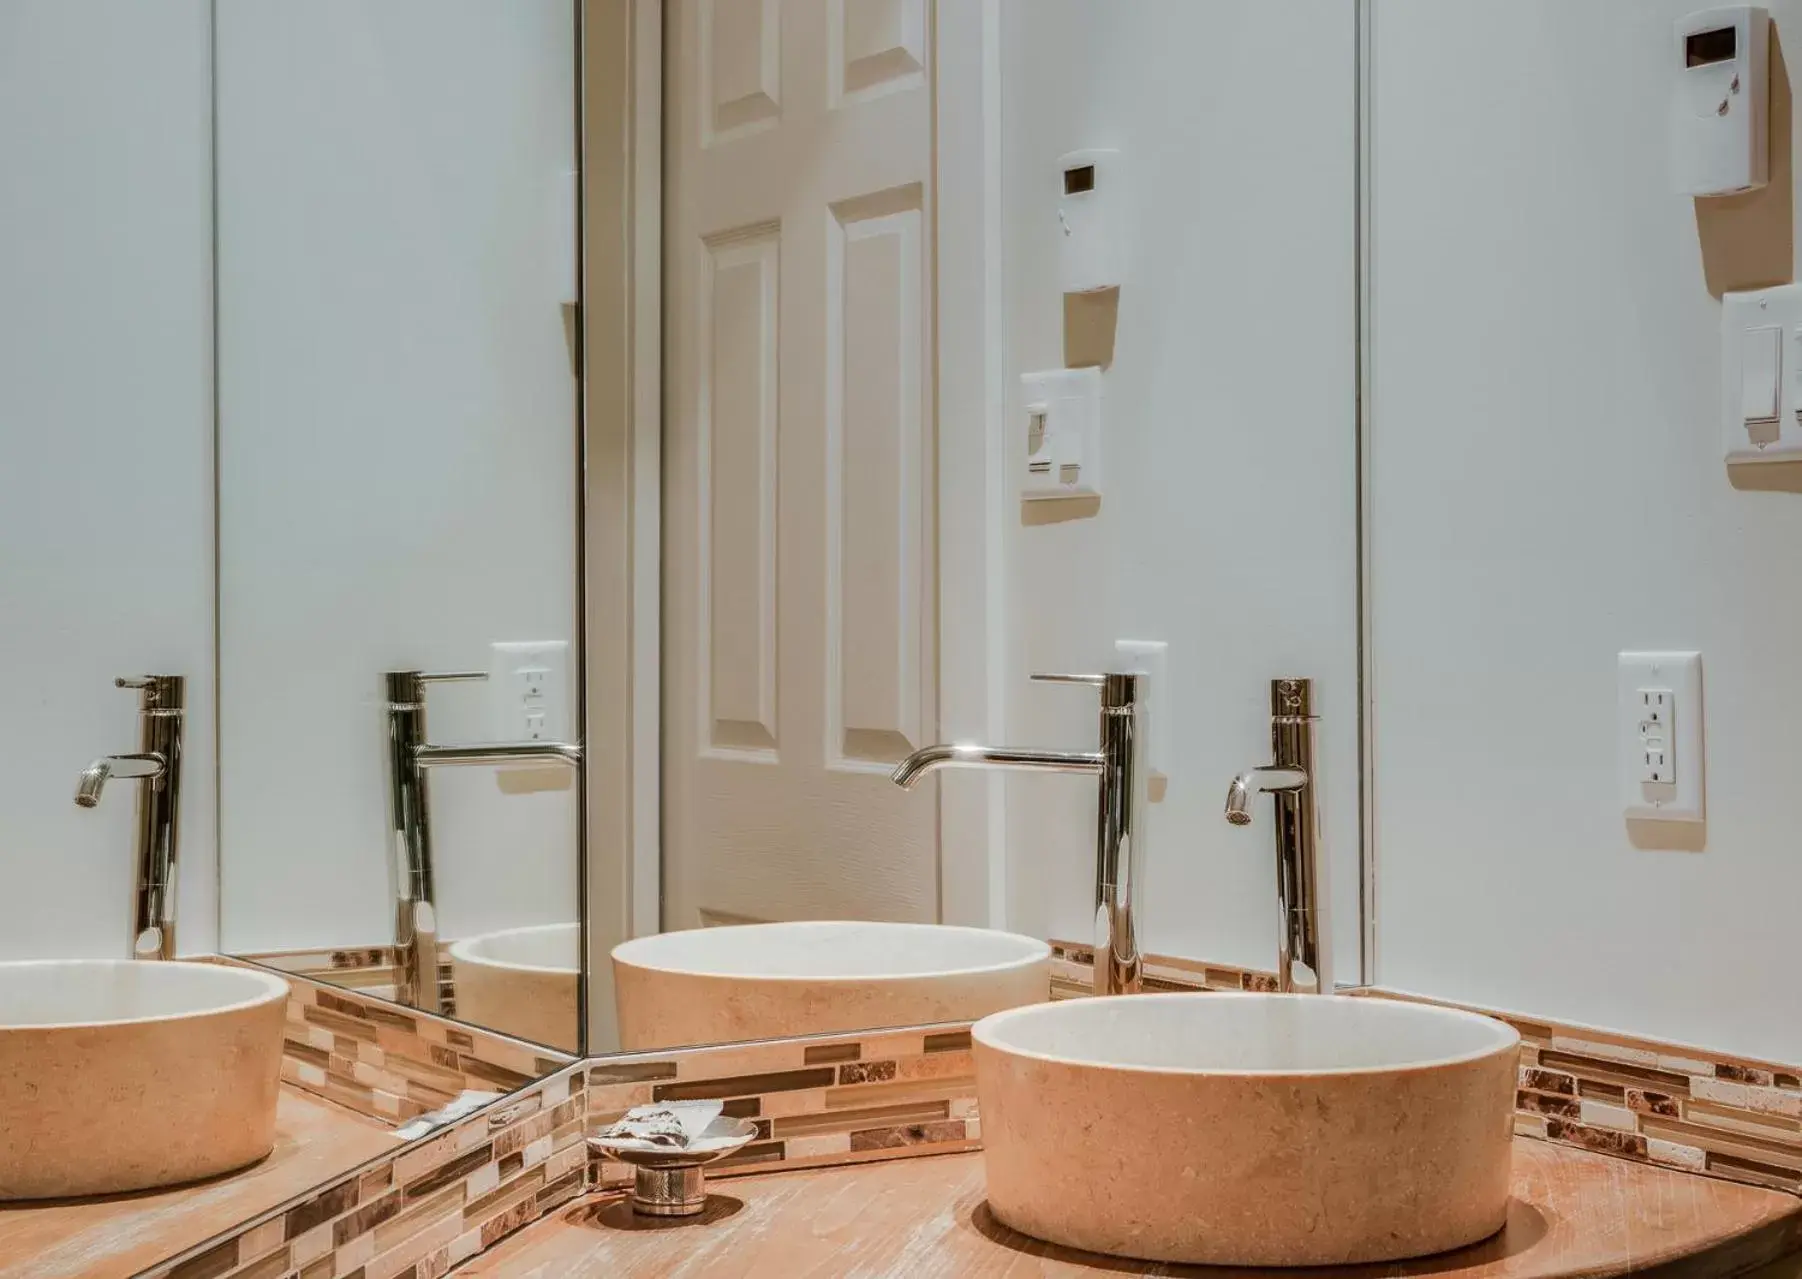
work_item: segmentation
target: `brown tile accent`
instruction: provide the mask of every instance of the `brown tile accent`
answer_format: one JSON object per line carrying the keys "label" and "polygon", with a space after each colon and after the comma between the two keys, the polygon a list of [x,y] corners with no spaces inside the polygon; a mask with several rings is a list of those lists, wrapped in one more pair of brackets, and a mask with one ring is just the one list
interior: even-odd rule
{"label": "brown tile accent", "polygon": [[544,1184],[544,1172],[542,1166],[537,1166],[512,1180],[503,1180],[499,1186],[478,1199],[463,1205],[462,1214],[465,1221],[472,1223],[483,1221],[505,1210],[524,1197],[535,1194]]}
{"label": "brown tile accent", "polygon": [[287,1272],[289,1268],[290,1256],[289,1248],[285,1245],[280,1249],[232,1274],[230,1279],[276,1279]]}
{"label": "brown tile accent", "polygon": [[356,1204],[359,1184],[353,1180],[330,1187],[313,1198],[290,1209],[286,1214],[284,1232],[286,1240],[290,1241],[313,1227],[336,1217]]}
{"label": "brown tile accent", "polygon": [[1644,1086],[1670,1095],[1687,1096],[1690,1086],[1688,1077],[1670,1072],[1628,1065],[1613,1061],[1576,1055],[1559,1051],[1541,1050],[1539,1058],[1541,1066],[1565,1071],[1590,1082],[1604,1082],[1624,1086]]}
{"label": "brown tile accent", "polygon": [[1556,1119],[1547,1119],[1547,1139],[1575,1145],[1599,1153],[1645,1158],[1647,1154],[1647,1138],[1639,1134],[1598,1128]]}
{"label": "brown tile accent", "polygon": [[530,1077],[518,1071],[476,1059],[465,1053],[462,1057],[462,1067],[466,1075],[491,1086],[489,1090],[509,1092],[518,1090],[530,1082]]}
{"label": "brown tile accent", "polygon": [[1573,1096],[1577,1095],[1577,1080],[1575,1076],[1565,1072],[1523,1067],[1518,1074],[1521,1088],[1539,1092]]}
{"label": "brown tile accent", "polygon": [[1630,1088],[1624,1093],[1628,1108],[1638,1113],[1672,1117],[1678,1117],[1681,1113],[1677,1099],[1665,1094],[1636,1088]]}
{"label": "brown tile accent", "polygon": [[1729,1081],[1761,1086],[1773,1086],[1775,1081],[1773,1071],[1728,1063],[1717,1063],[1713,1071],[1716,1078]]}
{"label": "brown tile accent", "polygon": [[712,1167],[722,1169],[779,1162],[784,1158],[785,1148],[782,1142],[756,1143],[748,1145],[738,1152],[720,1160]]}
{"label": "brown tile accent", "polygon": [[803,1058],[804,1064],[809,1065],[858,1060],[862,1047],[856,1042],[844,1043],[817,1045],[809,1045],[804,1048]]}
{"label": "brown tile accent", "polygon": [[398,1191],[390,1191],[372,1202],[366,1203],[333,1223],[333,1246],[341,1247],[357,1236],[368,1232],[397,1213],[402,1205],[402,1194]]}
{"label": "brown tile accent", "polygon": [[909,1125],[853,1131],[850,1135],[850,1147],[853,1152],[965,1141],[967,1136],[966,1125],[960,1121]]}
{"label": "brown tile accent", "polygon": [[737,1118],[757,1118],[761,1113],[761,1098],[754,1096],[749,1097],[734,1098],[724,1101],[722,1112],[725,1116]]}
{"label": "brown tile accent", "polygon": [[677,1065],[675,1061],[621,1062],[615,1063],[602,1060],[590,1064],[588,1069],[589,1087],[604,1085],[672,1080],[677,1077]]}
{"label": "brown tile accent", "polygon": [[169,1272],[169,1279],[214,1279],[227,1273],[237,1265],[239,1241],[234,1237],[180,1264]]}
{"label": "brown tile accent", "polygon": [[787,1071],[658,1085],[652,1090],[655,1101],[713,1099],[753,1094],[828,1087],[836,1083],[836,1073],[831,1067]]}
{"label": "brown tile accent", "polygon": [[1748,1181],[1795,1193],[1802,1192],[1802,1175],[1791,1169],[1764,1164],[1737,1156],[1708,1152],[1706,1156],[1706,1170],[1724,1176],[1731,1174],[1731,1179]]}
{"label": "brown tile accent", "polygon": [[847,1132],[870,1128],[949,1119],[949,1099],[938,1099],[885,1106],[829,1111],[822,1113],[778,1118],[771,1121],[773,1136],[784,1138],[824,1133]]}
{"label": "brown tile accent", "polygon": [[839,1066],[837,1081],[839,1085],[844,1085],[892,1081],[896,1078],[897,1062],[892,1061],[862,1062],[852,1063]]}
{"label": "brown tile accent", "polygon": [[537,1219],[539,1212],[535,1198],[528,1198],[516,1204],[502,1213],[482,1224],[480,1236],[482,1248],[487,1249],[500,1239]]}
{"label": "brown tile accent", "polygon": [[585,1169],[579,1168],[566,1174],[540,1189],[536,1196],[537,1206],[540,1213],[547,1211],[568,1201],[583,1192],[585,1183]]}
{"label": "brown tile accent", "polygon": [[405,1186],[402,1192],[405,1202],[410,1204],[428,1196],[445,1186],[458,1181],[492,1159],[495,1153],[493,1144],[482,1144],[422,1175]]}
{"label": "brown tile accent", "polygon": [[1517,1093],[1516,1104],[1517,1111],[1575,1119],[1580,1116],[1580,1104],[1575,1098],[1559,1095],[1546,1094],[1522,1090]]}
{"label": "brown tile accent", "polygon": [[928,1054],[939,1052],[970,1050],[972,1046],[971,1034],[968,1029],[954,1031],[931,1033],[924,1036],[923,1051]]}

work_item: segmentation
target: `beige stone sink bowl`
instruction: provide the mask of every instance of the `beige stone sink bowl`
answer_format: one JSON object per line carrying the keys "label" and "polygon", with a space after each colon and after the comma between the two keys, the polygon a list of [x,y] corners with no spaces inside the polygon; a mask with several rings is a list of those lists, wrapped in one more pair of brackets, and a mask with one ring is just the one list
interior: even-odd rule
{"label": "beige stone sink bowl", "polygon": [[612,953],[622,1047],[628,1051],[979,1018],[1000,1010],[1047,1000],[1049,989],[1049,945],[1034,938],[984,929],[918,924],[848,921],[807,921],[717,927],[657,934],[622,943]]}
{"label": "beige stone sink bowl", "polygon": [[516,928],[475,936],[454,944],[450,951],[456,1012],[459,1018],[518,1038],[572,1052],[576,1050],[580,956],[580,925],[576,922]]}
{"label": "beige stone sink bowl", "polygon": [[287,983],[270,974],[219,965],[175,962],[84,960],[0,963],[0,1200],[92,1195],[169,1185],[230,1171],[261,1159],[273,1149]]}
{"label": "beige stone sink bowl", "polygon": [[989,1207],[998,1220],[1020,1232],[1069,1247],[1148,1260],[1248,1266],[1314,1266],[1387,1261],[1458,1248],[1495,1234],[1506,1220],[1519,1035],[1501,1022],[1456,1010],[1370,998],[1198,993],[1083,999],[1000,1013],[978,1023],[973,1033]]}

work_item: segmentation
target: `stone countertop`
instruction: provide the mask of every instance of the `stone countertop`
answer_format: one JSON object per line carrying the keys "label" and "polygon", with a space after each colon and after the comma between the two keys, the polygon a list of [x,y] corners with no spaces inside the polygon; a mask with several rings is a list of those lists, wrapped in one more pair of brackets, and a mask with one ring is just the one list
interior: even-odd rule
{"label": "stone countertop", "polygon": [[132,1275],[400,1145],[390,1126],[284,1084],[279,1093],[275,1148],[265,1160],[236,1172],[179,1187],[78,1199],[0,1203],[0,1279],[108,1279]]}
{"label": "stone countertop", "polygon": [[[805,1171],[775,1172],[713,1181],[707,1213],[686,1223],[662,1223],[634,1216],[618,1194],[589,1197],[500,1243],[454,1272],[465,1279],[617,1279],[706,1276],[710,1279],[822,1279],[846,1275],[1025,1279],[1093,1275],[1269,1276],[1267,1271],[1163,1265],[1076,1253],[1021,1236],[995,1222],[986,1208],[981,1154],[962,1154]],[[1521,1138],[1515,1144],[1513,1210],[1503,1233],[1472,1248],[1406,1263],[1279,1273],[1355,1279],[1425,1275],[1476,1279],[1596,1278],[1652,1271],[1685,1279],[1725,1279],[1802,1250],[1802,1198]]]}

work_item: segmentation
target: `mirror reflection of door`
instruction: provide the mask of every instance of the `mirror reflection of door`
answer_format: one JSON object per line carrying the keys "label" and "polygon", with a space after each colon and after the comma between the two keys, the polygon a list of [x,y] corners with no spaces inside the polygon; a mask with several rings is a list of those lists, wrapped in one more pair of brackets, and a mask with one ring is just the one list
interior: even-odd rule
{"label": "mirror reflection of door", "polygon": [[[575,15],[573,0],[286,4],[273,0],[218,5],[216,44],[221,917],[224,949],[563,1048],[577,1046],[578,772],[552,756],[513,764],[436,760],[413,777],[396,725],[416,727],[415,745],[577,741],[578,382],[575,351],[576,254]],[[437,683],[443,673],[486,677]],[[388,674],[425,674],[415,686]]]}
{"label": "mirror reflection of door", "polygon": [[672,5],[666,30],[665,237],[664,926],[816,919],[938,920],[938,815],[930,794],[906,795],[886,780],[895,762],[937,735],[938,665],[932,116],[926,4],[749,3]]}

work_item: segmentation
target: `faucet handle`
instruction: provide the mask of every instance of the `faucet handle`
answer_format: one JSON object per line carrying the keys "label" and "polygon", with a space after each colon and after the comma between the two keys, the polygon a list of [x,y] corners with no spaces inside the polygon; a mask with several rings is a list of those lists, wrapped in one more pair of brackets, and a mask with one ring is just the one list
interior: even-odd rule
{"label": "faucet handle", "polygon": [[181,711],[185,705],[184,689],[185,683],[184,677],[172,675],[118,676],[113,682],[117,689],[139,691],[143,694],[142,707],[147,710],[164,711]]}
{"label": "faucet handle", "polygon": [[1101,674],[1080,674],[1036,673],[1029,676],[1032,681],[1045,683],[1083,685],[1100,688],[1105,685],[1108,676]]}
{"label": "faucet handle", "polygon": [[416,677],[420,683],[439,683],[485,681],[490,677],[486,671],[455,671],[436,673],[420,673]]}

